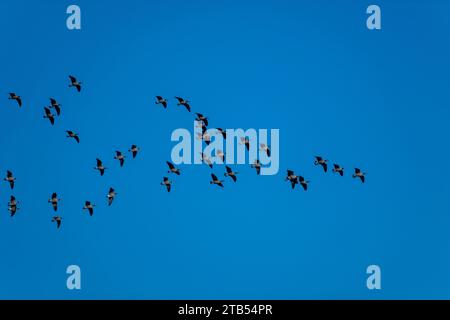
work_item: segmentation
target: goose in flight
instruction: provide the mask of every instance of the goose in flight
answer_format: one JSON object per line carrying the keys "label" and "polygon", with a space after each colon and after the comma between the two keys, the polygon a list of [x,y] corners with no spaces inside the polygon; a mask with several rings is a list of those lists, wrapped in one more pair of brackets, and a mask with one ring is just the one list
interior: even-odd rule
{"label": "goose in flight", "polygon": [[59,229],[61,225],[62,221],[62,217],[58,216],[54,216],[52,219],[52,222],[56,222],[57,229]]}
{"label": "goose in flight", "polygon": [[248,151],[249,151],[250,143],[250,141],[248,137],[241,137],[241,144],[244,144],[247,150]]}
{"label": "goose in flight", "polygon": [[225,130],[221,128],[218,128],[216,129],[218,133],[222,134],[224,140],[226,140],[226,130]]}
{"label": "goose in flight", "polygon": [[201,154],[201,158],[202,162],[206,164],[211,168],[213,168],[213,165],[211,159],[206,155],[202,152],[199,154]]}
{"label": "goose in flight", "polygon": [[226,166],[226,173],[223,175],[226,177],[231,177],[234,182],[238,181],[237,180],[237,176],[235,176],[239,173],[238,172],[234,172],[229,166]]}
{"label": "goose in flight", "polygon": [[67,136],[68,138],[72,138],[78,143],[80,143],[79,135],[76,133],[70,130],[66,130]]}
{"label": "goose in flight", "polygon": [[58,204],[60,200],[62,199],[58,198],[57,193],[53,193],[51,196],[51,197],[48,201],[49,204],[50,202],[52,206],[55,212],[56,212],[58,208]]}
{"label": "goose in flight", "polygon": [[140,151],[140,148],[136,147],[138,146],[133,144],[129,150],[128,151],[132,153],[133,160],[135,158],[136,158],[137,153]]}
{"label": "goose in flight", "polygon": [[294,189],[296,184],[300,183],[299,182],[299,177],[296,175],[295,175],[294,171],[290,170],[287,170],[287,175],[285,179],[287,181],[288,179],[291,183],[292,189]]}
{"label": "goose in flight", "polygon": [[222,150],[218,150],[216,151],[216,155],[219,159],[220,158],[222,164],[225,163],[225,154]]}
{"label": "goose in flight", "polygon": [[271,151],[269,147],[270,146],[265,145],[267,144],[261,143],[260,146],[260,150],[265,152],[268,157],[272,156],[271,155]]}
{"label": "goose in flight", "polygon": [[218,179],[216,175],[212,173],[211,174],[212,181],[210,181],[210,184],[214,184],[220,186],[221,188],[225,187],[223,185],[223,181]]}
{"label": "goose in flight", "polygon": [[167,166],[168,164],[169,169],[168,173],[175,173],[176,175],[180,175],[180,169],[176,168],[171,162],[167,161],[166,160]]}
{"label": "goose in flight", "polygon": [[13,217],[16,213],[19,208],[18,207],[18,202],[14,196],[12,196],[11,195],[10,200],[8,203],[8,210],[10,214],[11,217]]}
{"label": "goose in flight", "polygon": [[314,164],[317,165],[321,165],[323,168],[324,172],[327,172],[327,164],[328,160],[324,159],[320,156],[316,156],[315,159]]}
{"label": "goose in flight", "polygon": [[206,145],[209,145],[211,142],[211,135],[206,132],[200,133],[198,131],[197,135],[197,139],[200,140],[204,141]]}
{"label": "goose in flight", "polygon": [[305,191],[307,191],[308,185],[308,183],[311,181],[307,181],[303,178],[305,177],[299,176],[299,181]]}
{"label": "goose in flight", "polygon": [[353,173],[352,177],[355,178],[359,177],[362,183],[366,182],[365,181],[365,177],[366,173],[362,172],[359,168],[355,168],[354,171],[354,175]]}
{"label": "goose in flight", "polygon": [[116,156],[114,156],[114,159],[118,160],[120,162],[120,166],[123,167],[124,163],[125,157],[121,151],[116,151]]}
{"label": "goose in flight", "polygon": [[14,93],[9,93],[9,98],[7,99],[12,100],[16,100],[16,103],[17,101],[19,107],[23,106],[22,105],[22,102],[21,97]]}
{"label": "goose in flight", "polygon": [[189,101],[184,99],[180,97],[175,97],[178,101],[177,105],[181,105],[184,106],[187,110],[189,113],[191,110],[191,108],[189,104]]}
{"label": "goose in flight", "polygon": [[171,190],[171,187],[172,181],[170,181],[167,177],[163,177],[163,181],[159,184],[166,186],[168,192],[172,191]]}
{"label": "goose in flight", "polygon": [[85,205],[83,206],[83,210],[88,210],[90,216],[93,216],[95,204],[93,204],[89,201],[85,201]]}
{"label": "goose in flight", "polygon": [[105,172],[106,168],[107,169],[103,164],[101,160],[97,158],[96,160],[97,164],[95,168],[94,166],[94,169],[99,171],[101,176],[103,176]]}
{"label": "goose in flight", "polygon": [[251,168],[255,168],[256,170],[257,175],[260,175],[261,168],[261,164],[259,160],[257,158],[251,166]]}
{"label": "goose in flight", "polygon": [[44,107],[44,110],[45,114],[43,118],[45,118],[49,119],[49,120],[52,126],[53,124],[54,126],[55,118],[51,111],[48,107]]}
{"label": "goose in flight", "polygon": [[163,104],[161,105],[165,108],[167,108],[167,100],[165,99],[161,96],[156,96],[156,100],[158,100],[154,103],[157,104]]}
{"label": "goose in flight", "polygon": [[50,100],[50,104],[49,108],[54,108],[56,112],[57,116],[60,116],[61,111],[61,107],[62,105],[57,102],[54,98],[49,98]]}
{"label": "goose in flight", "polygon": [[77,91],[80,92],[81,90],[81,88],[82,82],[78,81],[74,76],[69,76],[69,78],[71,82],[72,83],[68,86],[71,87],[76,87]]}
{"label": "goose in flight", "polygon": [[200,113],[195,113],[196,115],[197,116],[195,120],[199,121],[204,123],[205,126],[208,126],[208,118],[203,115]]}
{"label": "goose in flight", "polygon": [[107,197],[108,201],[108,206],[112,206],[111,205],[117,194],[113,188],[111,187],[110,186],[108,193],[106,197]]}
{"label": "goose in flight", "polygon": [[344,175],[344,168],[337,164],[334,164],[334,167],[332,171],[336,173],[339,173],[341,177],[342,176]]}
{"label": "goose in flight", "polygon": [[6,176],[7,177],[2,180],[9,182],[11,190],[12,189],[14,189],[15,182],[16,178],[12,175],[14,174],[9,170],[7,170]]}

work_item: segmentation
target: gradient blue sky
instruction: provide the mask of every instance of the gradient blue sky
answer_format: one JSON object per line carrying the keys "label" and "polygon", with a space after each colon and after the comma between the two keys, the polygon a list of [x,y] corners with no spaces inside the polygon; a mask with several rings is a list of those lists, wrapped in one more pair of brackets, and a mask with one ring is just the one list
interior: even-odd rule
{"label": "gradient blue sky", "polygon": [[[5,207],[11,193],[5,181],[0,186],[0,200],[4,210],[0,218],[0,298],[25,298],[246,299],[355,298],[359,299],[424,298],[450,298],[449,169],[450,2],[446,1],[180,1],[127,1],[122,3],[102,1],[5,1],[0,2],[0,33],[4,43],[0,52],[0,86],[3,98],[0,107],[0,173],[12,169],[18,180],[14,194],[21,202],[21,210],[11,220]],[[154,104],[154,95],[189,97],[194,110],[209,116],[212,128],[280,128],[280,174],[259,178],[249,166],[241,166],[238,184],[227,181],[223,191],[209,184],[211,170],[205,166],[183,166],[170,194],[159,185],[173,146],[169,136],[175,128],[192,128],[193,115],[175,107],[172,99],[167,111]],[[323,172],[311,162],[317,153],[341,164],[348,170],[344,178]],[[312,181],[308,192],[293,190],[283,180],[286,168],[294,169]],[[366,289],[366,267],[372,263],[382,266],[382,290],[377,292]],[[120,168],[113,158],[115,149],[127,150],[133,142],[143,149],[137,159]],[[366,27],[366,7],[376,2],[382,9],[382,31],[369,31]],[[66,290],[66,266],[77,263],[82,269],[82,291]],[[63,104],[63,112],[53,128],[41,113],[52,95]],[[67,5],[78,4],[82,11],[82,31],[69,31],[65,25]],[[54,190],[63,197],[59,213],[65,218],[60,231],[50,222],[53,212],[46,200]],[[356,165],[369,173],[365,186],[350,177],[350,170]],[[76,75],[85,85],[80,95],[68,86],[68,74]],[[111,168],[102,178],[92,168],[98,156]],[[111,185],[120,193],[112,207],[107,208],[105,194]],[[6,97],[11,90],[21,95],[25,104],[21,110]],[[93,218],[81,210],[85,199],[98,203]],[[80,146],[65,137],[66,128],[80,133]],[[223,167],[212,170],[222,177]]]}

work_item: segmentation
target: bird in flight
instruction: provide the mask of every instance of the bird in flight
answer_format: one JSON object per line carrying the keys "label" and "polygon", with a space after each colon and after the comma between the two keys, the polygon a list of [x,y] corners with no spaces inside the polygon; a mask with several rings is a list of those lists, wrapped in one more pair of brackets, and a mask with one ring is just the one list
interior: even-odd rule
{"label": "bird in flight", "polygon": [[226,138],[226,130],[225,130],[221,128],[218,128],[216,129],[218,133],[222,134],[224,141]]}
{"label": "bird in flight", "polygon": [[341,177],[342,176],[344,175],[344,168],[337,164],[334,164],[334,167],[332,171],[336,173],[339,173]]}
{"label": "bird in flight", "polygon": [[323,168],[324,172],[327,172],[327,164],[328,160],[324,159],[320,156],[315,156],[315,159],[314,164],[317,165],[321,165]]}
{"label": "bird in flight", "polygon": [[62,217],[58,216],[55,216],[52,218],[52,222],[56,222],[56,225],[58,229],[60,228],[62,221]]}
{"label": "bird in flight", "polygon": [[123,167],[124,163],[125,157],[121,151],[116,151],[116,156],[114,156],[114,159],[118,160],[120,162],[120,166]]}
{"label": "bird in flight", "polygon": [[250,141],[248,137],[241,137],[241,144],[244,144],[247,150],[248,151],[249,151],[250,145]]}
{"label": "bird in flight", "polygon": [[181,105],[184,106],[187,110],[189,113],[191,110],[191,108],[189,104],[189,101],[184,99],[180,97],[175,97],[178,101],[177,105]]}
{"label": "bird in flight", "polygon": [[69,78],[71,82],[72,83],[68,86],[71,87],[75,87],[79,93],[81,90],[81,88],[82,82],[78,81],[75,77],[70,75]]}
{"label": "bird in flight", "polygon": [[106,168],[107,169],[103,164],[101,160],[97,158],[96,160],[97,164],[95,168],[94,166],[94,169],[99,171],[101,176],[103,176],[105,172]]}
{"label": "bird in flight", "polygon": [[265,145],[267,144],[261,143],[260,146],[260,150],[265,152],[268,157],[270,157],[271,153],[271,151],[269,147],[270,146]]}
{"label": "bird in flight", "polygon": [[311,181],[307,181],[303,178],[305,177],[299,176],[299,181],[305,191],[307,191],[308,185],[308,183]]}
{"label": "bird in flight", "polygon": [[57,211],[58,207],[58,202],[62,199],[58,198],[57,193],[53,193],[51,196],[51,197],[48,201],[49,204],[50,202],[55,212]]}
{"label": "bird in flight", "polygon": [[354,171],[354,175],[353,173],[352,177],[355,178],[359,177],[362,183],[366,182],[365,181],[365,174],[367,173],[362,172],[359,168],[355,168]]}
{"label": "bird in flight", "polygon": [[93,204],[89,201],[85,201],[85,205],[83,206],[83,210],[88,210],[90,216],[92,216],[94,212],[94,210],[95,204]]}
{"label": "bird in flight", "polygon": [[166,160],[167,166],[168,164],[169,169],[168,173],[175,173],[176,175],[180,175],[180,169],[176,168],[171,162],[167,161]]}
{"label": "bird in flight", "polygon": [[54,126],[55,118],[51,111],[48,107],[44,107],[44,111],[45,113],[44,118],[50,119],[49,120],[50,122],[52,126],[53,124]]}
{"label": "bird in flight", "polygon": [[140,150],[140,148],[136,147],[138,146],[133,144],[129,150],[128,151],[132,153],[133,160],[135,158],[137,154]]}
{"label": "bird in flight", "polygon": [[168,103],[166,99],[165,99],[161,96],[156,96],[156,100],[158,100],[154,103],[157,104],[163,104],[161,105],[165,108],[167,108],[167,103]]}
{"label": "bird in flight", "polygon": [[113,188],[111,186],[110,188],[106,197],[107,197],[108,201],[108,206],[112,206],[111,205],[117,194]]}
{"label": "bird in flight", "polygon": [[9,98],[7,99],[12,100],[16,100],[16,103],[17,101],[19,107],[23,106],[22,105],[22,102],[21,97],[14,93],[9,93]]}
{"label": "bird in flight", "polygon": [[13,217],[16,213],[19,208],[18,207],[18,202],[14,196],[12,196],[11,195],[10,200],[8,203],[8,211],[10,212],[10,216]]}
{"label": "bird in flight", "polygon": [[7,170],[6,176],[7,177],[2,180],[9,182],[11,190],[12,189],[14,189],[15,182],[16,178],[12,175],[14,174],[9,170]]}
{"label": "bird in flight", "polygon": [[226,173],[223,175],[226,177],[231,177],[234,182],[238,181],[237,180],[237,176],[235,176],[239,173],[238,172],[234,172],[229,166],[226,166]]}
{"label": "bird in flight", "polygon": [[224,163],[225,163],[225,153],[221,150],[220,149],[216,151],[216,155],[219,159],[220,157],[221,162]]}
{"label": "bird in flight", "polygon": [[72,138],[78,143],[80,143],[79,135],[76,133],[70,130],[66,130],[67,136],[68,138]]}
{"label": "bird in flight", "polygon": [[213,168],[213,164],[210,158],[202,152],[199,154],[201,154],[201,158],[202,162],[206,164],[211,168]]}
{"label": "bird in flight", "polygon": [[290,170],[287,170],[287,175],[285,179],[287,181],[288,179],[291,183],[292,189],[294,189],[296,184],[300,183],[299,182],[299,177],[296,175],[295,175],[294,171]]}
{"label": "bird in flight", "polygon": [[214,184],[220,186],[221,188],[225,187],[223,185],[223,181],[218,179],[216,175],[212,173],[211,174],[212,181],[211,179],[210,184]]}
{"label": "bird in flight", "polygon": [[49,108],[54,108],[56,112],[57,116],[59,116],[61,112],[61,107],[62,105],[57,102],[54,98],[49,98],[50,100],[50,104]]}
{"label": "bird in flight", "polygon": [[195,113],[196,115],[197,116],[195,120],[198,121],[199,121],[203,122],[205,126],[208,126],[208,118],[203,115],[200,113]]}
{"label": "bird in flight", "polygon": [[260,161],[257,158],[252,165],[251,166],[251,167],[256,169],[256,173],[259,175],[260,175],[261,165]]}
{"label": "bird in flight", "polygon": [[171,190],[171,187],[172,181],[170,181],[167,177],[163,177],[163,181],[159,184],[166,186],[168,192],[172,191]]}

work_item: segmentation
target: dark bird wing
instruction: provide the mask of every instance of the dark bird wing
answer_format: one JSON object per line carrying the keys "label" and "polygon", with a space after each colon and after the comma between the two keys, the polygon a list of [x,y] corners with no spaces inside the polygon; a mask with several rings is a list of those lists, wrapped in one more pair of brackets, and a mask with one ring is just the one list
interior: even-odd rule
{"label": "dark bird wing", "polygon": [[47,117],[52,116],[51,111],[49,108],[45,107],[44,106],[44,110]]}
{"label": "dark bird wing", "polygon": [[57,197],[57,193],[52,193],[52,194],[51,198],[54,199],[58,198]]}
{"label": "dark bird wing", "polygon": [[57,105],[54,106],[54,107],[57,114],[59,116],[61,112],[61,108]]}
{"label": "dark bird wing", "polygon": [[174,166],[171,162],[167,161],[166,161],[167,164],[170,170],[176,169],[175,168]]}
{"label": "dark bird wing", "polygon": [[231,173],[232,171],[232,169],[228,166],[226,166],[226,169],[227,173]]}
{"label": "dark bird wing", "polygon": [[102,166],[102,161],[101,160],[97,158],[96,160],[97,164],[97,168],[98,167]]}
{"label": "dark bird wing", "polygon": [[51,103],[51,105],[56,105],[57,103],[57,101],[53,98],[49,98]]}
{"label": "dark bird wing", "polygon": [[78,136],[76,135],[75,134],[74,138],[78,144],[79,142],[80,144],[80,140]]}
{"label": "dark bird wing", "polygon": [[57,202],[52,202],[52,206],[55,212],[57,211],[58,207],[58,206]]}
{"label": "dark bird wing", "polygon": [[20,108],[22,105],[22,101],[20,97],[16,99],[19,106]]}
{"label": "dark bird wing", "polygon": [[163,97],[161,96],[156,96],[156,99],[159,101],[163,100]]}
{"label": "dark bird wing", "polygon": [[340,170],[339,172],[340,176],[343,176],[344,174],[343,170]]}
{"label": "dark bird wing", "polygon": [[361,172],[362,171],[358,168],[355,168],[355,173],[357,174]]}
{"label": "dark bird wing", "polygon": [[360,178],[363,184],[365,181],[365,176],[360,176]]}
{"label": "dark bird wing", "polygon": [[189,113],[191,110],[191,108],[189,104],[187,103],[184,104],[184,105],[186,108]]}
{"label": "dark bird wing", "polygon": [[180,97],[175,97],[179,102],[180,104],[184,99]]}
{"label": "dark bird wing", "polygon": [[323,163],[322,166],[324,170],[324,172],[327,172],[327,164],[325,163]]}
{"label": "dark bird wing", "polygon": [[76,85],[76,88],[79,93],[81,90],[81,85],[77,84],[79,85]]}
{"label": "dark bird wing", "polygon": [[164,101],[160,104],[162,104],[164,108],[167,108],[167,103],[168,102]]}
{"label": "dark bird wing", "polygon": [[15,180],[10,180],[9,182],[11,190],[12,189],[14,189],[15,182],[13,181]]}
{"label": "dark bird wing", "polygon": [[57,219],[56,221],[57,225],[57,228],[60,228],[61,223],[61,219]]}
{"label": "dark bird wing", "polygon": [[100,175],[103,176],[105,172],[104,168],[100,169],[99,168]]}
{"label": "dark bird wing", "polygon": [[124,163],[124,158],[122,158],[118,161],[120,161],[120,166],[123,167]]}
{"label": "dark bird wing", "polygon": [[295,179],[291,179],[293,180],[290,180],[292,188],[293,189],[294,189],[296,184],[297,184],[297,180]]}
{"label": "dark bird wing", "polygon": [[172,191],[171,190],[171,184],[167,184],[166,187],[168,192]]}
{"label": "dark bird wing", "polygon": [[69,75],[70,80],[72,83],[77,82],[77,79],[73,76]]}
{"label": "dark bird wing", "polygon": [[211,174],[212,180],[214,181],[218,181],[218,179],[216,175],[212,173]]}
{"label": "dark bird wing", "polygon": [[7,170],[7,178],[11,178],[13,175],[11,171],[9,170]]}
{"label": "dark bird wing", "polygon": [[93,214],[93,209],[91,206],[89,209],[88,207],[88,211],[91,217]]}
{"label": "dark bird wing", "polygon": [[232,175],[230,176],[235,183],[237,180],[237,179],[236,175]]}
{"label": "dark bird wing", "polygon": [[320,156],[317,156],[315,157],[317,161],[321,161],[324,159]]}

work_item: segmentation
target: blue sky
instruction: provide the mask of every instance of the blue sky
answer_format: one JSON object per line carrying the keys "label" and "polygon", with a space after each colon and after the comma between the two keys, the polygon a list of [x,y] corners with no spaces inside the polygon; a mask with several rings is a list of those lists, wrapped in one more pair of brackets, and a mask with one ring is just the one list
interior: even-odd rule
{"label": "blue sky", "polygon": [[[13,194],[21,201],[21,210],[11,219],[5,206],[12,192],[4,181],[0,186],[0,202],[4,204],[4,213],[0,217],[0,298],[84,299],[335,299],[450,298],[449,185],[449,138],[450,4],[445,1],[376,1],[382,11],[382,30],[370,32],[366,27],[366,8],[372,1],[132,1],[111,4],[104,1],[76,1],[82,12],[82,31],[69,31],[66,27],[66,8],[72,1],[1,1],[0,6],[0,32],[4,44],[0,53],[0,86],[4,99],[0,106],[0,141],[2,149],[0,172],[12,169],[18,180]],[[192,128],[193,115],[176,107],[172,98],[167,111],[154,104],[154,95],[187,97],[194,110],[209,116],[211,127],[280,129],[280,173],[275,176],[257,176],[249,166],[238,167],[239,181],[235,185],[227,180],[223,191],[209,184],[211,170],[205,166],[182,166],[182,176],[173,178],[173,192],[167,193],[160,184],[173,145],[169,137],[175,128]],[[312,163],[317,153],[347,168],[346,177],[324,173]],[[309,192],[293,190],[282,180],[288,167],[311,180]],[[382,291],[369,291],[366,287],[366,268],[375,263],[382,269]],[[66,266],[79,264],[82,274],[82,290],[70,292],[66,287]],[[51,95],[63,104],[63,112],[53,128],[42,115]],[[64,220],[60,231],[50,222],[53,212],[47,200],[53,191],[63,197],[59,212]],[[126,151],[133,142],[143,148],[136,160],[127,159],[122,169],[113,158],[115,149]],[[354,165],[368,172],[365,185],[349,176]],[[81,94],[68,87],[68,74],[76,75],[84,84]],[[97,156],[111,169],[102,178],[93,169]],[[111,208],[106,206],[106,192],[111,185],[120,193]],[[81,210],[85,199],[98,205],[93,218]],[[82,143],[78,145],[65,137],[66,128],[79,132]],[[23,97],[22,110],[6,97],[12,90]],[[211,171],[223,177],[224,168],[215,168]]]}

